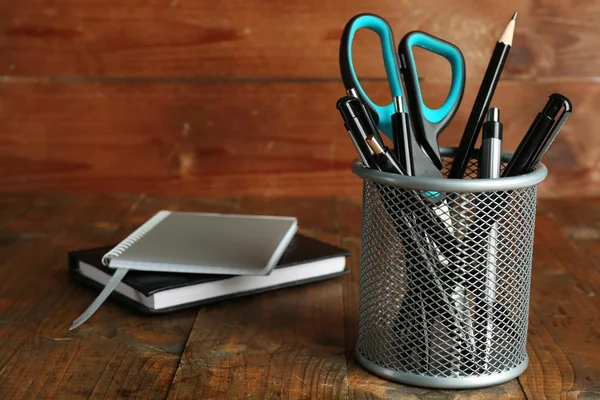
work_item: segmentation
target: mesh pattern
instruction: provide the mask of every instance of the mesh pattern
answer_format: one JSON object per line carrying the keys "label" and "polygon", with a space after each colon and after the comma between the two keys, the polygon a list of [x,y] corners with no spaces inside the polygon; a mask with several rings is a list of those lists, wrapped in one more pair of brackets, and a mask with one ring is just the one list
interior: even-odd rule
{"label": "mesh pattern", "polygon": [[[373,363],[390,370],[436,377],[472,377],[508,371],[526,360],[526,342],[536,200],[536,186],[509,191],[476,193],[445,193],[442,200],[432,201],[420,191],[396,188],[364,181],[361,257],[358,352]],[[473,179],[476,175],[477,163],[473,160],[466,175]],[[445,159],[445,173],[450,161]]]}

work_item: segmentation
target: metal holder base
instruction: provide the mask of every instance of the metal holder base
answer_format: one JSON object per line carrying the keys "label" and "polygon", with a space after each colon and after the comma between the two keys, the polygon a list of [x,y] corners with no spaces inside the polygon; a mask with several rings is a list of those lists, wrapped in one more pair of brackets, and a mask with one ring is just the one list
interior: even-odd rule
{"label": "metal holder base", "polygon": [[414,386],[441,389],[470,389],[486,387],[501,384],[509,381],[521,375],[526,369],[528,365],[528,356],[522,363],[510,370],[503,372],[490,375],[485,375],[473,377],[439,377],[420,375],[398,371],[391,370],[380,366],[364,358],[357,349],[355,353],[358,361],[363,367],[372,373],[386,379],[400,383]]}

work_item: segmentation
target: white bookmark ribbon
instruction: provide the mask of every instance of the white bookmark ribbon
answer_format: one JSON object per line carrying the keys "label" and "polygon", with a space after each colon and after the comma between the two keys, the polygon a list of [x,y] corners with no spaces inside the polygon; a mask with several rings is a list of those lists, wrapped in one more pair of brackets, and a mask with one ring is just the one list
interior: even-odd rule
{"label": "white bookmark ribbon", "polygon": [[72,330],[76,328],[82,324],[90,318],[98,309],[115,289],[122,280],[129,270],[124,268],[117,268],[115,272],[104,288],[101,292],[92,303],[72,324],[68,330]]}

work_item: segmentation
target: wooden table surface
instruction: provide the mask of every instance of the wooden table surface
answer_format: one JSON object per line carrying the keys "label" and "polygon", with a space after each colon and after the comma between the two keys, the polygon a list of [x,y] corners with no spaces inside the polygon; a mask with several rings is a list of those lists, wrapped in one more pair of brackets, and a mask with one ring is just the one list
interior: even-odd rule
{"label": "wooden table surface", "polygon": [[[451,399],[516,398],[600,398],[600,200],[541,200],[538,204],[528,343],[530,365],[520,378],[499,386],[471,391],[439,391],[406,386],[382,380],[358,366],[353,352],[357,334],[358,274],[361,199],[357,197],[323,198],[267,198],[251,197],[204,200],[183,197],[169,198],[123,195],[4,194],[0,196],[0,272],[0,391],[2,399],[89,398],[127,398],[154,399],[289,398],[294,399],[339,398],[374,399],[403,398]],[[70,333],[67,328],[97,294],[67,278],[67,251],[112,243],[123,238],[159,209],[285,215],[298,216],[300,232],[349,249],[351,274],[333,280],[223,302],[161,316],[140,316],[109,301],[85,324]]]}

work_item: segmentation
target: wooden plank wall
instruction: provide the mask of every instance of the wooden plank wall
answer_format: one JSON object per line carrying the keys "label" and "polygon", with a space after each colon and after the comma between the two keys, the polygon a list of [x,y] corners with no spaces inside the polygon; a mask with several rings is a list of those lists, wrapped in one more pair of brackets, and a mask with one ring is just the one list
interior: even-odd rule
{"label": "wooden plank wall", "polygon": [[[441,139],[443,145],[457,145],[494,44],[513,12],[518,11],[515,43],[492,105],[500,107],[505,125],[505,150],[512,151],[551,92],[560,92],[572,98],[575,111],[545,160],[551,173],[539,190],[542,197],[600,195],[600,137],[598,133],[600,94],[600,2],[591,0],[569,1],[529,0],[458,0],[452,1],[418,0],[310,0],[278,1],[242,0],[215,1],[185,0],[0,0],[0,191],[113,192],[209,196],[253,194],[322,196],[360,193],[361,181],[350,172],[349,164],[355,155],[334,105],[343,92],[338,66],[338,41],[347,19],[360,12],[374,12],[388,19],[398,39],[409,30],[420,29],[455,43],[464,52],[467,68],[467,86],[461,109]],[[374,100],[385,101],[389,97],[376,36],[360,31],[355,46],[357,68]],[[443,60],[419,54],[419,70],[426,102],[434,106],[442,101],[448,89],[449,68]]]}

